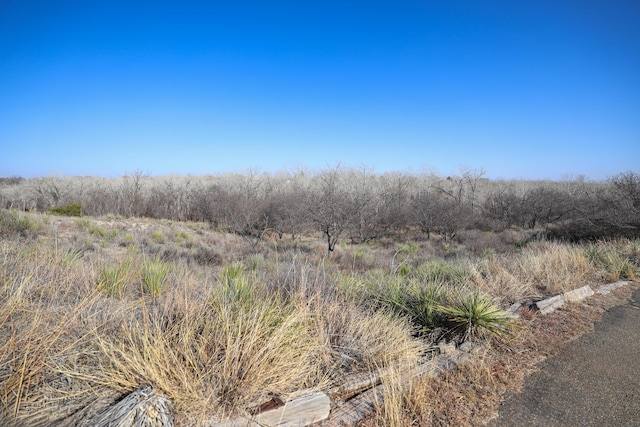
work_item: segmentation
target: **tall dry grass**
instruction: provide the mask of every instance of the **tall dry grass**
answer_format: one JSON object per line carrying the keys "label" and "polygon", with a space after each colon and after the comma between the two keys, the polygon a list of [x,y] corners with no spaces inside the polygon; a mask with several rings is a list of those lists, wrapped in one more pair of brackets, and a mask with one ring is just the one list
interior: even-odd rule
{"label": "tall dry grass", "polygon": [[[331,290],[331,275],[300,275],[282,290],[267,281],[265,275],[245,271],[236,263],[221,269],[153,258],[152,262],[162,265],[162,285],[149,288],[154,272],[145,271],[147,256],[134,246],[120,247],[113,242],[82,251],[66,244],[58,235],[44,233],[41,239],[28,242],[0,240],[0,338],[0,420],[27,425],[48,425],[60,423],[101,396],[106,401],[146,384],[151,385],[175,403],[178,424],[196,425],[210,418],[246,413],[272,395],[284,396],[304,388],[322,388],[338,382],[347,373],[377,369],[380,360],[397,361],[417,359],[420,349],[409,322],[386,312],[369,313]],[[302,274],[305,268],[295,267],[286,274]],[[83,240],[74,235],[69,238],[71,245]],[[274,280],[281,274],[278,270],[272,272]]]}

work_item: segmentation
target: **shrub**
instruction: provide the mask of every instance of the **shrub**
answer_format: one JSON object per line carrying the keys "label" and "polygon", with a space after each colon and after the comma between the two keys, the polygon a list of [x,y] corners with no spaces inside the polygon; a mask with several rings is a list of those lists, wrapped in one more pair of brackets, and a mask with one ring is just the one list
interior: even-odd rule
{"label": "shrub", "polygon": [[64,206],[54,207],[47,212],[54,215],[66,216],[70,216],[79,217],[83,215],[82,205],[78,203],[70,204]]}

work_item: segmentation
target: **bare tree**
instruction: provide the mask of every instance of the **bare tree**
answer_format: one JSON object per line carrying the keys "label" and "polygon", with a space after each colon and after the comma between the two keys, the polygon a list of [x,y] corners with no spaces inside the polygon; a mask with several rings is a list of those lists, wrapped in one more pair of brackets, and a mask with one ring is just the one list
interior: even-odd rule
{"label": "bare tree", "polygon": [[48,177],[42,178],[35,178],[29,181],[32,191],[35,195],[37,209],[41,211],[47,210],[53,207],[58,206],[66,200],[73,192],[71,181],[52,176]]}
{"label": "bare tree", "polygon": [[352,220],[355,213],[352,207],[350,197],[345,188],[340,181],[340,165],[335,168],[323,172],[316,177],[317,192],[312,199],[309,208],[310,213],[314,222],[326,238],[328,253],[332,252]]}
{"label": "bare tree", "polygon": [[130,174],[126,174],[123,176],[120,191],[120,201],[121,211],[123,211],[125,216],[132,217],[137,217],[142,215],[145,210],[145,198],[143,193],[145,183],[149,180],[150,176],[148,172],[144,172],[141,170],[137,170]]}

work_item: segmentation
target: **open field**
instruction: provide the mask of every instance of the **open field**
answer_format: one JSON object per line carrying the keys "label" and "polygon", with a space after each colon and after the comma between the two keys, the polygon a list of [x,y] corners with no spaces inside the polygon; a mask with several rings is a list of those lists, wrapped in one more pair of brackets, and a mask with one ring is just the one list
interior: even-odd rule
{"label": "open field", "polygon": [[[497,397],[525,370],[519,359],[534,360],[536,351],[545,354],[539,337],[556,333],[533,313],[515,322],[502,311],[515,302],[530,302],[584,285],[637,278],[640,261],[640,241],[627,239],[581,244],[534,241],[506,252],[477,255],[463,244],[434,237],[401,242],[340,244],[328,255],[322,234],[295,238],[272,236],[254,240],[214,230],[207,223],[113,217],[68,217],[3,210],[0,246],[0,392],[3,425],[72,425],[91,416],[141,385],[152,385],[175,405],[176,425],[197,425],[207,420],[251,413],[256,406],[276,396],[284,398],[302,389],[327,390],[357,372],[373,372],[403,363],[416,363],[440,342],[481,342],[483,351],[441,378],[410,384],[410,391],[388,380],[384,403],[367,423],[385,425],[471,423],[474,417],[489,417],[492,403],[482,393]],[[580,322],[596,309],[569,307],[581,316],[557,335],[559,342],[588,328],[588,322]]]}

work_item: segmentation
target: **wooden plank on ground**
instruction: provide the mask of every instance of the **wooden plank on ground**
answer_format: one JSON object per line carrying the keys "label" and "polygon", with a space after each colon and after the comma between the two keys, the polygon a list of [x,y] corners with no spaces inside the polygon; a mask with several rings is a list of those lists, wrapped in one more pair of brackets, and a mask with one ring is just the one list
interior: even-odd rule
{"label": "wooden plank on ground", "polygon": [[259,414],[251,419],[247,418],[241,418],[213,424],[209,424],[213,427],[297,427],[307,426],[325,419],[329,416],[331,402],[329,397],[325,393],[317,392],[286,402],[284,406]]}

